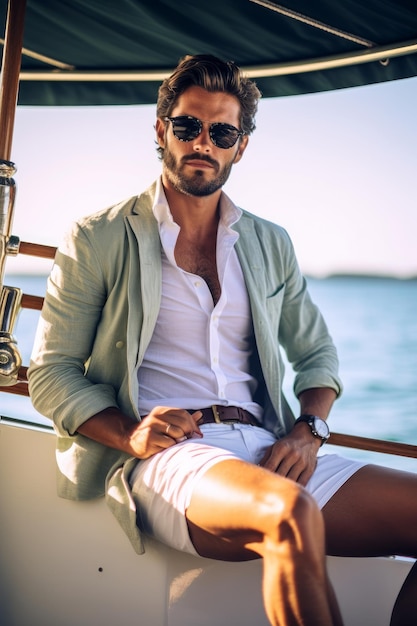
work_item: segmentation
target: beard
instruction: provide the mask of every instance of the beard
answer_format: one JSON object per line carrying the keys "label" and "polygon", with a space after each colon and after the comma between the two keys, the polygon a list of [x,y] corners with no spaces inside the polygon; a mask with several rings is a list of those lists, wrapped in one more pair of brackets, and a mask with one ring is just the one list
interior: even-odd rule
{"label": "beard", "polygon": [[[176,190],[186,195],[201,197],[210,195],[214,193],[224,185],[228,179],[231,171],[234,158],[221,169],[217,161],[208,156],[195,153],[195,154],[184,157],[180,163],[166,144],[163,154],[163,163],[165,174],[170,182]],[[186,163],[196,159],[202,161],[206,161],[213,167],[216,174],[214,178],[210,180],[205,180],[205,174],[208,170],[202,170],[194,169],[190,175],[185,174]]]}

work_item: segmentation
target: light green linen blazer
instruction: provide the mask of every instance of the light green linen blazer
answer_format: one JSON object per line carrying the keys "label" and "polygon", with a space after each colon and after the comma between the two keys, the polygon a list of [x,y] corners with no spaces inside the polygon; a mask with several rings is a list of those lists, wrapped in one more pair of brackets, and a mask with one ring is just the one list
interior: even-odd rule
{"label": "light green linen blazer", "polygon": [[[117,406],[134,420],[141,420],[137,409],[138,387],[137,373],[152,335],[158,314],[161,295],[161,252],[158,226],[152,211],[156,184],[144,193],[77,222],[58,251],[50,278],[28,373],[30,394],[35,408],[53,421],[57,437],[58,492],[61,497],[81,500],[104,496],[139,554],[145,550],[136,521],[136,511],[127,479],[137,460],[77,434],[78,427],[91,416],[110,406]],[[283,365],[279,348],[281,343],[296,373],[294,389],[296,395],[308,388],[329,387],[341,393],[336,351],[322,316],[311,300],[298,267],[290,239],[282,228],[243,211],[242,217],[234,227],[239,234],[236,250],[242,267],[250,300],[256,345],[252,368],[260,383],[256,399],[264,408],[264,426],[279,438],[291,429],[294,419],[282,393]]]}

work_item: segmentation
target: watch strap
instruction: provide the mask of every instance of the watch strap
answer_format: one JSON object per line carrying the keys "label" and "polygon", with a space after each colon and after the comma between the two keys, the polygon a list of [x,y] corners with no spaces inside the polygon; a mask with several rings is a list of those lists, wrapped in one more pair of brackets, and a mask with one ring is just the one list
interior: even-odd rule
{"label": "watch strap", "polygon": [[316,416],[312,414],[302,414],[295,420],[295,424],[296,423],[304,422],[309,424],[318,416]]}
{"label": "watch strap", "polygon": [[[321,418],[315,415],[311,414],[302,414],[295,420],[295,424],[302,422],[307,423],[309,426],[313,435],[321,440],[321,446],[328,440],[330,436],[330,432],[328,428],[327,423]],[[327,428],[327,436],[323,436],[316,430],[315,425],[315,420],[319,420],[325,424]]]}

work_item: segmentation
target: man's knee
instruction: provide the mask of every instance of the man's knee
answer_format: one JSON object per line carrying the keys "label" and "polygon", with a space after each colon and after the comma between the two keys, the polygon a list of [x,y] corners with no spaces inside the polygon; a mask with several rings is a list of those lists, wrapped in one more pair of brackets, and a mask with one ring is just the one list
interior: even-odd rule
{"label": "man's knee", "polygon": [[268,494],[263,503],[265,514],[264,521],[266,521],[266,537],[278,546],[284,543],[291,545],[297,551],[304,552],[310,550],[316,551],[315,545],[323,546],[324,538],[324,526],[321,512],[312,496],[301,486],[296,483],[292,483],[281,492]]}

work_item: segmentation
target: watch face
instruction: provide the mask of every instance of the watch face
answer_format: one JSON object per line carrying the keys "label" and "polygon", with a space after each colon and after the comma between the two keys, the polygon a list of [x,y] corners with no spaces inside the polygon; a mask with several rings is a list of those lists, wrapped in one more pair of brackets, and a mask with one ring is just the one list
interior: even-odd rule
{"label": "watch face", "polygon": [[327,438],[329,435],[329,429],[327,423],[323,420],[319,418],[315,418],[314,421],[314,427],[319,437],[323,438]]}

